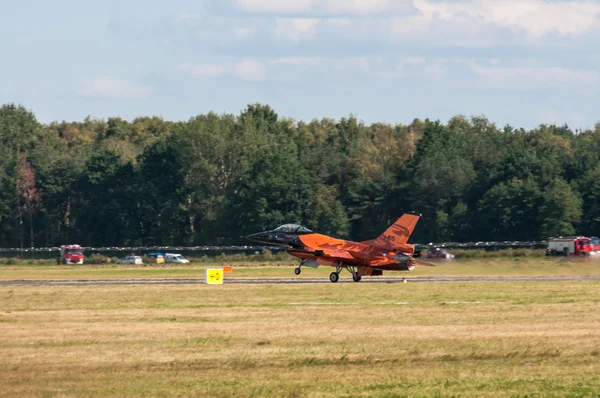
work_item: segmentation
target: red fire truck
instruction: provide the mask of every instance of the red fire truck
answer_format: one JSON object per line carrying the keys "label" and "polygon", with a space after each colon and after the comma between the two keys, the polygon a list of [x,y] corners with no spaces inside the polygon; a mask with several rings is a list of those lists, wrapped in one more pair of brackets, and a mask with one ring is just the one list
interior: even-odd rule
{"label": "red fire truck", "polygon": [[587,256],[594,251],[589,237],[560,237],[558,238],[550,238],[548,241],[548,246],[546,252],[546,256]]}
{"label": "red fire truck", "polygon": [[83,264],[84,258],[83,252],[83,248],[79,245],[62,245],[60,248],[60,252],[57,259],[57,264]]}

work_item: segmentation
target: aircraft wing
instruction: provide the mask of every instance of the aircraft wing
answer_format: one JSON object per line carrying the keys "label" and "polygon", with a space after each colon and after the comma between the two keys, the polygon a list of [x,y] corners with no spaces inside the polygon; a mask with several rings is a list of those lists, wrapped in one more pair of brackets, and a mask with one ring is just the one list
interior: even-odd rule
{"label": "aircraft wing", "polygon": [[[306,247],[318,252],[322,252],[324,256],[342,259],[353,260],[357,258],[352,255],[354,246],[345,241],[318,234],[310,234],[308,235],[301,235],[300,239]],[[359,254],[360,250],[354,250]]]}
{"label": "aircraft wing", "polygon": [[354,260],[355,258],[348,252],[343,250],[333,249],[319,249],[315,251],[320,250],[325,256],[330,257],[341,259],[347,259]]}
{"label": "aircraft wing", "polygon": [[300,254],[311,254],[317,257],[327,257],[348,260],[355,259],[355,257],[350,253],[346,251],[341,250],[321,249],[316,249],[309,248],[305,249],[288,249],[288,253],[293,255]]}

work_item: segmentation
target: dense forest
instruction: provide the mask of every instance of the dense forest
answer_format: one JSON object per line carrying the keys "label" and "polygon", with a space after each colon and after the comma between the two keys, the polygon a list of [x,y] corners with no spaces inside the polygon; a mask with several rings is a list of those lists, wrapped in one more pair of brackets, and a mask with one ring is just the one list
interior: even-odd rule
{"label": "dense forest", "polygon": [[500,128],[483,117],[456,116],[446,123],[415,119],[410,125],[365,124],[352,116],[339,120],[325,119],[306,122],[283,118],[267,105],[251,104],[239,115],[208,113],[183,122],[171,122],[158,117],[141,117],[130,122],[117,117],[106,120],[87,118],[81,122],[39,123],[33,113],[22,106],[7,103],[0,108],[0,247],[34,247],[74,243],[90,246],[245,244],[244,235],[294,221],[322,233],[359,240],[376,237],[403,212],[414,211],[423,214],[412,240],[419,242],[544,239],[549,236],[571,234],[600,235],[600,124],[593,130],[574,132],[566,126],[543,126],[529,131],[509,126]]}

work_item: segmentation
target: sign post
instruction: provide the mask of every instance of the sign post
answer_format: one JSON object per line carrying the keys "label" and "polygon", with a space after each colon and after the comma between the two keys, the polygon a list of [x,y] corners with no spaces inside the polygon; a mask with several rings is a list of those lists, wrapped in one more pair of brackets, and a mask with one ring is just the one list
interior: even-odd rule
{"label": "sign post", "polygon": [[205,283],[210,285],[217,284],[223,284],[223,269],[219,268],[220,269],[205,269]]}

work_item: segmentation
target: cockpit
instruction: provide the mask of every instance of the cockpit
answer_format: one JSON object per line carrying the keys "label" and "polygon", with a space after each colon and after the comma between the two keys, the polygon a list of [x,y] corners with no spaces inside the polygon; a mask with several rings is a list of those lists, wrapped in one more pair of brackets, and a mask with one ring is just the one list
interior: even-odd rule
{"label": "cockpit", "polygon": [[277,232],[292,233],[299,234],[312,233],[312,231],[307,228],[297,224],[285,224],[281,226],[272,231]]}
{"label": "cockpit", "polygon": [[297,224],[284,224],[273,230],[261,232],[247,236],[247,239],[257,242],[291,247],[304,247],[298,235],[312,234],[313,232],[307,228]]}

